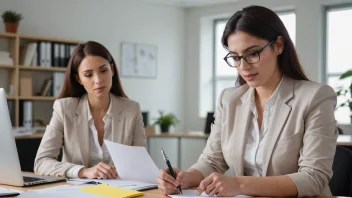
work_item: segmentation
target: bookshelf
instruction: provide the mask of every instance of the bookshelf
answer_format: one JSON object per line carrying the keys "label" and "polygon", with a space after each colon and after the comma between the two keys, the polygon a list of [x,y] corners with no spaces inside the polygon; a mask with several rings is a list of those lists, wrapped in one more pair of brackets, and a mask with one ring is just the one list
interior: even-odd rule
{"label": "bookshelf", "polygon": [[[66,68],[67,67],[51,66],[46,67],[34,65],[20,65],[21,61],[21,46],[30,43],[45,42],[53,44],[58,43],[71,45],[71,47],[80,43],[80,41],[74,40],[64,39],[49,37],[34,36],[32,35],[19,34],[0,32],[0,40],[5,42],[1,42],[2,51],[8,51],[10,56],[13,60],[13,65],[8,65],[0,64],[0,74],[6,72],[7,76],[7,83],[12,85],[13,89],[13,94],[7,97],[8,102],[13,104],[13,121],[13,125],[17,127],[21,126],[20,119],[20,105],[21,101],[51,102],[52,102],[57,98],[53,96],[38,96],[34,94],[34,90],[32,90],[32,95],[22,96],[20,90],[22,74],[28,72],[32,75],[51,75],[55,72],[65,72]],[[39,83],[40,79],[35,78],[33,83]],[[4,87],[7,92],[9,92],[9,87]]]}

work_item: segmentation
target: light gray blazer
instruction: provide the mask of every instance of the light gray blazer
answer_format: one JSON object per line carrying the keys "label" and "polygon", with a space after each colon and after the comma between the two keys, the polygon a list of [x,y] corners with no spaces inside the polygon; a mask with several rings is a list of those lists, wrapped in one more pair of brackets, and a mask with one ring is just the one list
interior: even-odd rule
{"label": "light gray blazer", "polygon": [[[53,116],[48,126],[47,126],[35,159],[34,170],[36,174],[45,175],[60,176],[64,177],[67,170],[76,165],[83,165],[88,167],[90,159],[89,131],[87,105],[87,94],[79,98],[69,98],[59,99],[54,102],[54,107]],[[145,133],[139,104],[131,100],[111,94],[112,98],[112,141],[122,144],[137,146],[145,146]],[[63,149],[63,155],[62,162],[56,161],[61,148]]]}
{"label": "light gray blazer", "polygon": [[[333,89],[327,85],[306,81],[293,80],[285,76],[281,85],[273,112],[273,118],[270,122],[267,134],[265,135],[270,136],[264,149],[263,158],[263,176],[269,176],[288,175],[296,185],[299,197],[306,196],[329,196],[331,193],[328,185],[333,173],[332,170],[332,165],[336,147],[337,134],[336,123],[334,116],[334,112],[336,103],[336,95]],[[243,156],[247,130],[251,111],[249,103],[241,100],[242,96],[247,97],[248,84],[239,87],[226,89],[221,93],[215,117],[215,123],[212,127],[211,133],[206,146],[197,163],[191,167],[198,170],[206,177],[213,172],[218,172],[223,173],[229,169],[233,172],[235,176],[243,176]]]}

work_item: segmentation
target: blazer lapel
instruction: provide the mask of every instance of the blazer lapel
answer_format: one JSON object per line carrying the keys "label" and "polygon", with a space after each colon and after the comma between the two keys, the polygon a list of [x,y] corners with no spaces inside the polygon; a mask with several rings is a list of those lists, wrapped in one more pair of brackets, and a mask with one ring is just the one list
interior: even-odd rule
{"label": "blazer lapel", "polygon": [[283,127],[284,126],[291,111],[291,107],[286,103],[293,97],[294,85],[294,81],[288,77],[284,77],[282,84],[280,88],[272,114],[272,117],[270,121],[268,131],[266,135],[271,136],[267,138],[267,142],[265,145],[263,153],[263,169],[262,176],[266,176],[267,174],[269,164],[271,159],[272,153]]}
{"label": "blazer lapel", "polygon": [[234,171],[236,176],[242,176],[243,174],[243,161],[244,147],[246,139],[246,134],[248,126],[248,124],[250,120],[250,112],[251,112],[249,103],[247,100],[250,91],[248,91],[241,97],[242,103],[242,104],[237,107],[236,110],[235,121],[233,129],[234,129],[233,141],[234,149],[233,147],[234,151],[235,154],[233,154],[234,158]]}
{"label": "blazer lapel", "polygon": [[78,141],[79,147],[79,151],[78,151],[82,160],[83,165],[85,166],[89,166],[90,156],[89,132],[88,121],[87,101],[87,95],[83,95],[85,96],[82,96],[77,107],[76,112],[77,116],[73,118],[76,136],[76,138]]}
{"label": "blazer lapel", "polygon": [[122,114],[123,109],[122,102],[118,101],[121,100],[116,96],[112,94],[111,93],[112,101],[112,141],[118,143],[122,144],[123,143],[124,127],[124,123],[125,119]]}

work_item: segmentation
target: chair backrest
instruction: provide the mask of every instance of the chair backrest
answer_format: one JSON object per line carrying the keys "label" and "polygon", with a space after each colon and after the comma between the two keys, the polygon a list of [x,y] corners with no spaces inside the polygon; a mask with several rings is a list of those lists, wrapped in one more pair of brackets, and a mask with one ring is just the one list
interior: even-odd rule
{"label": "chair backrest", "polygon": [[211,124],[214,124],[214,120],[215,120],[214,116],[214,112],[208,112],[207,115],[206,119],[205,128],[204,130],[205,134],[210,134],[211,130]]}
{"label": "chair backrest", "polygon": [[341,146],[337,146],[333,164],[333,176],[329,184],[330,188],[331,191],[333,196],[342,196],[351,197],[352,195],[352,151],[348,149]]}

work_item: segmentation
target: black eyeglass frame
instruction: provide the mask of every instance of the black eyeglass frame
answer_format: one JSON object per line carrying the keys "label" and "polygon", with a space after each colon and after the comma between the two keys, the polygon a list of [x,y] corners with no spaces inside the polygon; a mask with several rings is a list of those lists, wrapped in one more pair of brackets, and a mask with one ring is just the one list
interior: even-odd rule
{"label": "black eyeglass frame", "polygon": [[[241,56],[235,56],[239,58],[239,60],[240,62],[242,58],[249,64],[254,64],[259,62],[260,60],[260,55],[266,47],[270,46],[270,45],[276,41],[276,40],[277,39],[273,40],[260,49],[259,50],[247,52],[245,53]],[[257,54],[259,58],[258,57],[258,61],[252,63],[248,62],[247,58],[246,57],[247,54],[252,54],[255,53]],[[223,58],[227,64],[231,67],[235,68],[240,66],[241,65],[236,66],[232,66],[227,60],[228,58],[235,57],[230,55],[232,53],[230,52]]]}

